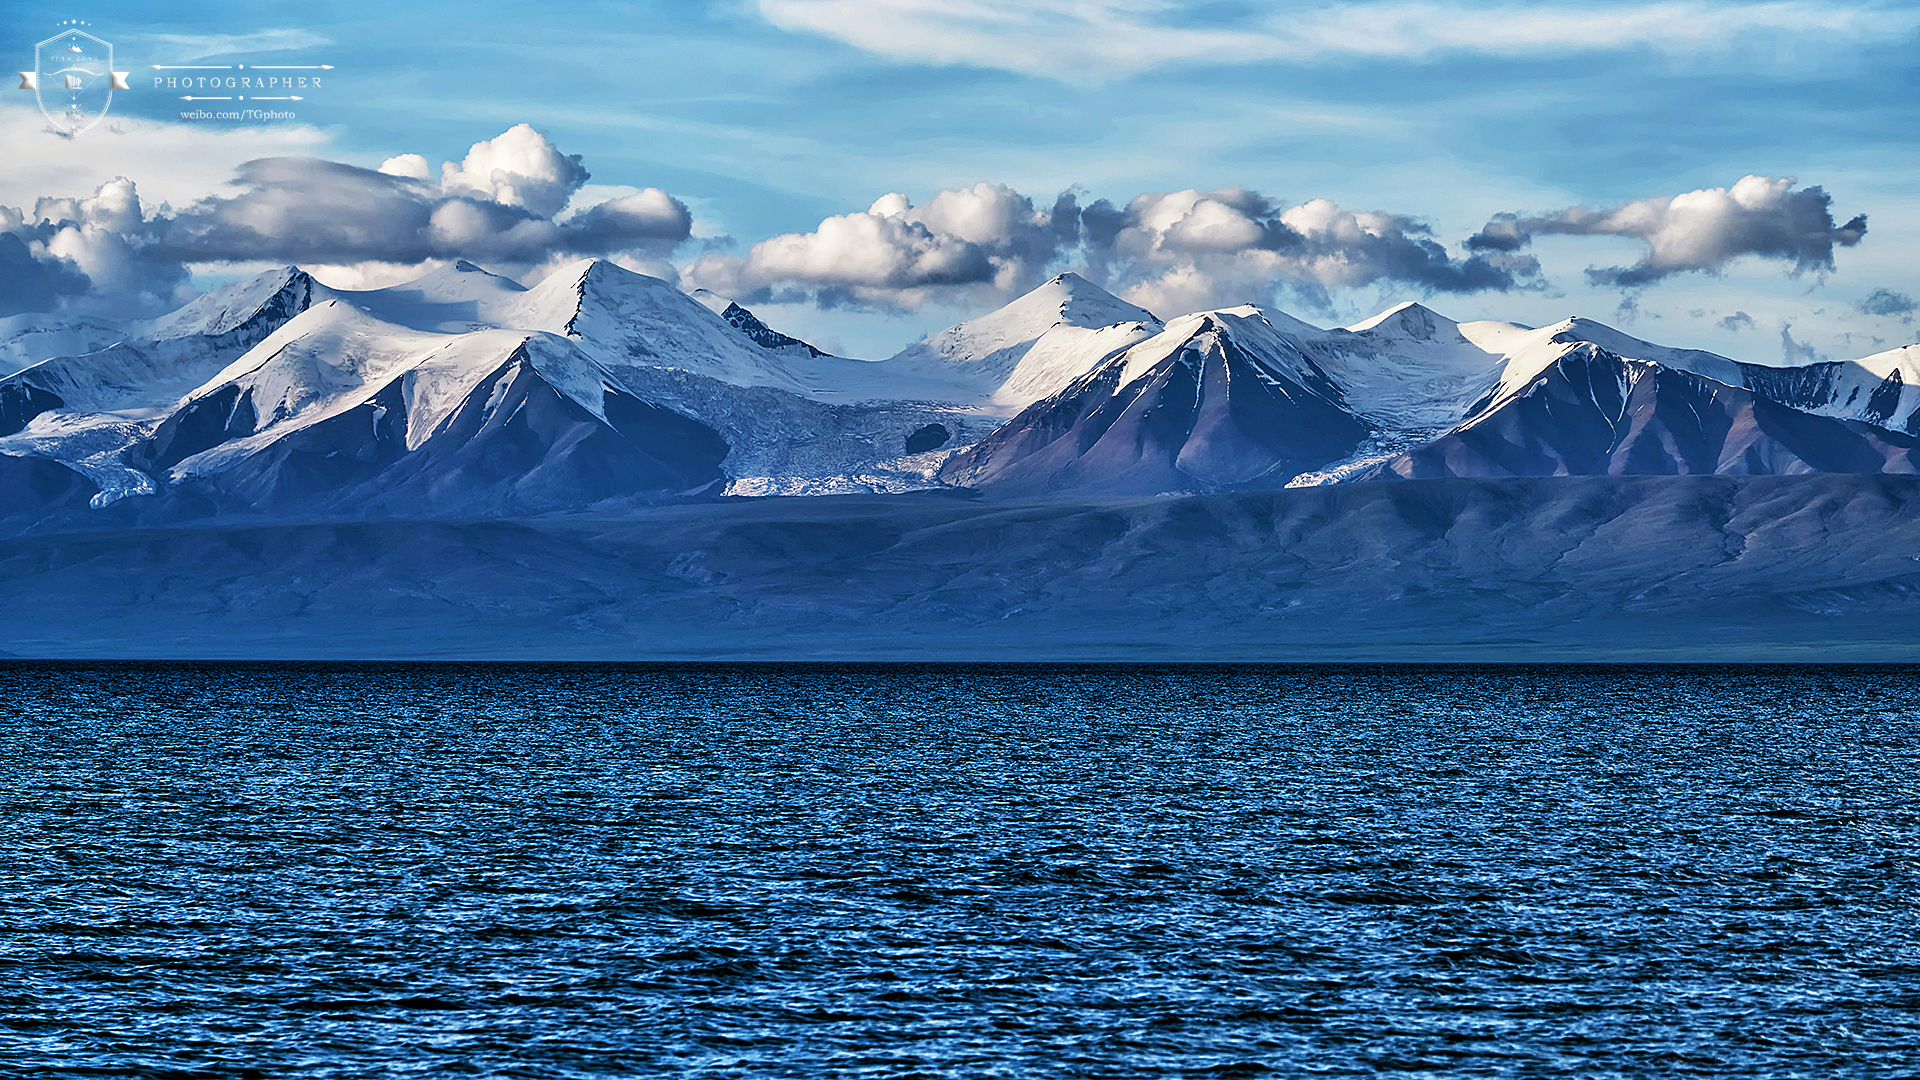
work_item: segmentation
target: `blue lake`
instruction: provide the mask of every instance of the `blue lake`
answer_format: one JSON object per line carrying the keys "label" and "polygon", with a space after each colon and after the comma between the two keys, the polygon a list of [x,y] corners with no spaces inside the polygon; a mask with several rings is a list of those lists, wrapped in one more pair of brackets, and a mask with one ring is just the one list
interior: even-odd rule
{"label": "blue lake", "polygon": [[0,665],[0,1076],[46,1078],[753,1077],[1602,1076],[1909,1077],[1920,1073],[1920,673],[1904,667],[1612,668],[39,664]]}

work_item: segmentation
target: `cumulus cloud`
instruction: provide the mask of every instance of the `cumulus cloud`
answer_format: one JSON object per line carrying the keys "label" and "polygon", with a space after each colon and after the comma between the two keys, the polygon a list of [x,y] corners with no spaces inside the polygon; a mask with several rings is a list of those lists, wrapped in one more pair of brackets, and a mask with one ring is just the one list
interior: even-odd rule
{"label": "cumulus cloud", "polygon": [[[491,140],[476,143],[461,163],[445,163],[436,181],[421,155],[399,155],[372,169],[309,157],[275,157],[246,162],[237,169],[230,191],[205,197],[181,210],[144,208],[132,181],[117,177],[85,199],[40,199],[30,214],[0,210],[0,224],[19,239],[35,261],[61,270],[56,297],[86,292],[94,304],[135,311],[176,299],[190,264],[263,261],[329,264],[418,264],[435,259],[469,258],[509,270],[526,269],[566,256],[619,255],[664,267],[664,257],[691,233],[692,216],[685,205],[660,189],[645,189],[556,217],[589,177],[577,156],[563,155],[541,134],[522,124]],[[74,273],[90,282],[86,290],[71,290]],[[47,287],[27,290],[44,302]]]}
{"label": "cumulus cloud", "polygon": [[552,217],[566,205],[570,197],[589,177],[578,155],[564,155],[528,124],[519,124],[494,139],[475,143],[461,164],[446,162],[442,167],[441,187],[448,192],[466,191],[486,200],[525,209],[537,217]]}
{"label": "cumulus cloud", "polygon": [[1743,311],[1737,311],[1732,314],[1724,317],[1717,322],[1720,327],[1730,332],[1737,332],[1742,329],[1753,329],[1756,324],[1754,318],[1749,314]]}
{"label": "cumulus cloud", "polygon": [[1588,268],[1587,275],[1594,284],[1624,287],[1642,286],[1679,272],[1718,272],[1738,257],[1750,255],[1790,263],[1793,274],[1834,269],[1834,247],[1857,245],[1866,233],[1867,219],[1863,213],[1837,226],[1831,210],[1832,197],[1817,185],[1794,190],[1795,179],[1749,175],[1729,188],[1702,189],[1666,198],[1647,199],[1605,210],[1576,207],[1541,216],[1498,214],[1467,243],[1474,250],[1511,253],[1525,247],[1538,235],[1616,236],[1637,239],[1648,245],[1645,257],[1632,267]]}
{"label": "cumulus cloud", "polygon": [[[37,199],[29,210],[0,206],[0,313],[65,307],[102,314],[150,314],[177,304],[191,294],[190,268],[212,264],[296,263],[331,269],[334,280],[392,280],[433,261],[465,258],[529,280],[559,263],[590,254],[742,300],[912,310],[931,304],[982,307],[1007,301],[1062,269],[1074,269],[1134,302],[1165,314],[1244,303],[1297,302],[1324,311],[1338,291],[1380,286],[1453,294],[1547,287],[1541,264],[1527,249],[1538,235],[1624,235],[1644,242],[1648,255],[1636,266],[1588,271],[1595,282],[1632,288],[1684,271],[1717,271],[1744,254],[1786,263],[1794,273],[1832,269],[1834,248],[1858,243],[1867,228],[1864,215],[1836,226],[1826,192],[1788,180],[1749,176],[1736,185],[1597,211],[1581,207],[1543,215],[1499,214],[1463,244],[1449,244],[1417,217],[1388,211],[1348,209],[1324,198],[1291,203],[1246,187],[1147,192],[1117,203],[1073,189],[1046,200],[988,181],[942,191],[917,205],[903,193],[884,194],[865,210],[827,218],[811,231],[774,236],[742,250],[714,241],[684,269],[669,260],[693,232],[687,204],[659,188],[591,187],[582,161],[522,124],[436,168],[425,155],[403,152],[369,168],[308,156],[281,155],[246,161],[180,209],[147,198],[124,176],[98,183],[90,196]],[[1912,318],[1912,298],[1880,289],[1861,303],[1864,312]]]}
{"label": "cumulus cloud", "polygon": [[1394,213],[1346,210],[1323,198],[1288,207],[1248,188],[1235,187],[1202,192],[1195,190],[1137,195],[1122,210],[1097,201],[1080,213],[1091,268],[1133,301],[1151,309],[1188,310],[1202,306],[1269,300],[1276,287],[1286,287],[1310,303],[1325,307],[1330,291],[1393,282],[1432,292],[1457,293],[1511,289],[1540,274],[1535,258],[1497,250],[1455,257],[1416,219]]}
{"label": "cumulus cloud", "polygon": [[1751,4],[1712,0],[1663,0],[1602,6],[1563,3],[1486,5],[1410,0],[1263,11],[1209,4],[1196,19],[1191,5],[1164,0],[756,0],[760,15],[782,29],[820,35],[899,62],[971,65],[1075,82],[1101,82],[1169,65],[1372,59],[1417,59],[1440,54],[1529,56],[1646,48],[1685,55],[1734,44],[1754,35],[1790,35],[1801,44],[1824,39],[1845,48],[1864,38],[1899,34],[1920,25],[1913,11],[1795,0]]}
{"label": "cumulus cloud", "polygon": [[691,215],[683,203],[658,188],[611,200],[560,220],[554,219],[589,177],[578,156],[563,155],[542,135],[523,123],[496,138],[474,144],[461,163],[445,162],[436,183],[422,155],[393,156],[375,170],[313,158],[272,158],[245,163],[236,175],[237,194],[208,198],[154,225],[154,242],[159,249],[184,262],[270,259],[332,263],[368,261],[406,264],[438,258],[472,258],[514,267],[536,264],[558,254],[609,254],[642,249],[662,254],[690,235]]}
{"label": "cumulus cloud", "polygon": [[1056,222],[1053,209],[1041,210],[1031,199],[1006,186],[984,182],[965,188],[943,191],[917,208],[904,194],[888,194],[875,201],[866,211],[827,218],[812,232],[780,235],[754,245],[744,256],[714,250],[698,258],[685,273],[687,281],[723,294],[753,300],[775,297],[785,300],[807,298],[826,307],[849,302],[881,307],[915,307],[960,293],[1003,295],[1025,291],[1039,282],[1064,245],[1075,241],[1074,224]]}
{"label": "cumulus cloud", "polygon": [[0,293],[0,315],[51,310],[60,306],[92,307],[97,310],[143,312],[157,310],[188,298],[188,271],[177,262],[151,252],[146,216],[133,182],[120,177],[101,185],[92,196],[80,198],[40,198],[30,213],[0,206]]}
{"label": "cumulus cloud", "polygon": [[1537,260],[1505,251],[1451,255],[1420,222],[1404,215],[1347,211],[1323,199],[1289,207],[1246,187],[1142,194],[1121,206],[1099,199],[1082,207],[1077,192],[1065,192],[1046,206],[1003,185],[983,183],[940,193],[918,208],[901,194],[885,195],[864,212],[827,218],[814,232],[774,237],[742,255],[708,252],[687,269],[687,281],[749,301],[810,299],[827,307],[846,302],[901,309],[968,298],[1005,298],[1032,287],[1063,263],[1081,265],[1088,277],[1151,309],[1176,311],[1252,301],[1269,302],[1281,287],[1323,307],[1331,291],[1391,281],[1441,293],[1513,288],[1538,275]]}
{"label": "cumulus cloud", "polygon": [[22,313],[51,310],[63,298],[82,294],[91,286],[86,276],[65,261],[36,252],[30,244],[14,232],[0,230],[0,318]]}
{"label": "cumulus cloud", "polygon": [[1867,230],[1864,214],[1836,225],[1829,195],[1816,185],[1797,189],[1795,179],[1748,176],[1729,188],[1706,189],[1599,210],[1580,206],[1543,215],[1497,214],[1460,247],[1451,247],[1415,216],[1378,210],[1350,210],[1324,198],[1290,204],[1246,187],[1143,193],[1121,204],[1068,191],[1047,204],[1002,185],[984,183],[942,192],[916,208],[904,194],[885,195],[864,212],[827,218],[815,231],[774,237],[744,253],[708,252],[687,269],[688,281],[751,303],[769,299],[913,309],[931,302],[976,303],[1010,297],[1060,268],[1071,267],[1137,304],[1166,313],[1274,299],[1280,292],[1314,308],[1328,309],[1334,292],[1383,284],[1453,294],[1546,287],[1540,261],[1526,250],[1541,235],[1627,237],[1646,244],[1647,256],[1631,267],[1590,268],[1586,275],[1593,284],[1635,289],[1681,272],[1718,272],[1743,255],[1785,263],[1793,274],[1834,269],[1834,249],[1858,244]]}

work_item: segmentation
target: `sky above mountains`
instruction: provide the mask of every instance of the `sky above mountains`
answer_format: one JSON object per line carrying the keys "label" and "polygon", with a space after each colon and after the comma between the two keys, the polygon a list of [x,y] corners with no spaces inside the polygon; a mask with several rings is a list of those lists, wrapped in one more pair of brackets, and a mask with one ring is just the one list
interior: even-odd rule
{"label": "sky above mountains", "polygon": [[[1789,2],[1487,5],[1406,2],[1323,6],[1123,0],[743,0],[731,3],[588,4],[531,17],[517,4],[329,5],[295,20],[252,4],[101,5],[81,14],[136,75],[104,124],[70,141],[48,133],[28,91],[0,98],[0,208],[0,314],[54,305],[124,311],[165,307],[209,282],[269,263],[302,262],[345,285],[385,283],[459,256],[530,278],[587,253],[744,299],[772,324],[847,354],[883,356],[923,333],[993,307],[1062,269],[1076,269],[1161,315],[1252,300],[1326,323],[1355,321],[1397,300],[1419,299],[1457,319],[1496,317],[1544,324],[1574,312],[1625,324],[1643,336],[1755,360],[1856,356],[1913,340],[1920,202],[1913,192],[1920,6]],[[290,122],[181,120],[178,92],[152,90],[150,64],[334,64]],[[24,67],[70,9],[29,2],[0,13],[0,38]]]}

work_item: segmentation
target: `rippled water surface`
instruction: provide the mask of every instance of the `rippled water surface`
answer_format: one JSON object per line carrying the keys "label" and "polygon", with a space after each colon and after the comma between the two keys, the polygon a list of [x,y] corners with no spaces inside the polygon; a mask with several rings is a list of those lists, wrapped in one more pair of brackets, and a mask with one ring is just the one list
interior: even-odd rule
{"label": "rippled water surface", "polygon": [[1911,1077],[1920,1069],[1920,671],[1896,668],[1619,669],[890,667],[128,666],[14,664],[0,670],[0,1074],[9,1077],[1115,1077],[1305,1075]]}

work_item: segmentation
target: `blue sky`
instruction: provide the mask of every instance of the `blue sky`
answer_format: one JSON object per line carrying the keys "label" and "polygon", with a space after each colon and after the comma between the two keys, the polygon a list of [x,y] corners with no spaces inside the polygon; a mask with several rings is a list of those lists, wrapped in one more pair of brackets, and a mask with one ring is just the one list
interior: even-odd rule
{"label": "blue sky", "polygon": [[[740,259],[774,235],[813,232],[827,216],[857,213],[891,191],[922,205],[942,191],[992,181],[1047,206],[1066,188],[1122,206],[1143,193],[1244,186],[1280,208],[1319,199],[1416,220],[1455,258],[1493,214],[1544,215],[1583,205],[1601,209],[1731,185],[1752,173],[1824,188],[1837,221],[1868,215],[1865,239],[1833,250],[1830,269],[1757,254],[1725,259],[1629,290],[1590,284],[1584,270],[1641,261],[1647,244],[1633,235],[1538,235],[1526,249],[1541,265],[1508,288],[1451,293],[1390,276],[1306,292],[1235,276],[1229,285],[1323,323],[1352,321],[1396,299],[1421,299],[1450,316],[1544,322],[1578,311],[1656,340],[1765,359],[1797,346],[1840,357],[1913,340],[1912,313],[1866,314],[1858,306],[1876,290],[1919,296],[1920,206],[1911,180],[1920,164],[1912,104],[1920,95],[1920,8],[1910,5],[1660,3],[1499,6],[1423,2],[1324,6],[1107,0],[1007,4],[992,0],[741,0],[731,3],[591,3],[530,18],[519,5],[334,3],[293,17],[257,4],[7,6],[0,29],[27,67],[32,43],[75,16],[115,43],[121,67],[171,62],[328,62],[338,68],[289,125],[183,124],[171,96],[141,88],[115,97],[114,117],[179,132],[177,157],[105,127],[57,148],[9,134],[32,164],[0,184],[0,205],[22,206],[31,195],[80,196],[117,174],[181,207],[246,158],[299,152],[370,167],[401,153],[458,163],[471,145],[526,122],[592,173],[589,192],[662,188],[692,210],[694,238],[661,257],[684,269],[721,235]],[[759,286],[769,322],[872,356],[1001,299],[1004,287],[847,294],[735,275]]]}

